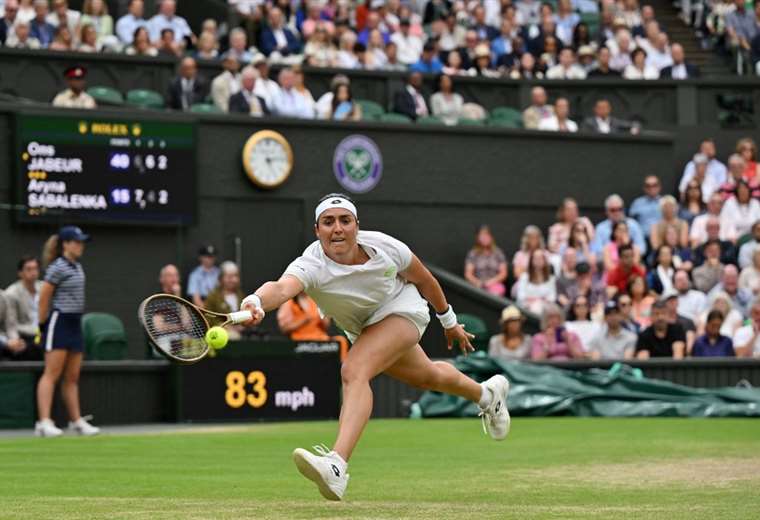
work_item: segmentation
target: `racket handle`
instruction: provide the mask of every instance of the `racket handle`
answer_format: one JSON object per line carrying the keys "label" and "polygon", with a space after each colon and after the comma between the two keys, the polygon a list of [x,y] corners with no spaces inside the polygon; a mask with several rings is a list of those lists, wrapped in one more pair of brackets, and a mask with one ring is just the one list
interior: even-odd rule
{"label": "racket handle", "polygon": [[252,313],[247,310],[230,313],[229,317],[233,324],[237,324],[241,323],[246,322],[252,319]]}

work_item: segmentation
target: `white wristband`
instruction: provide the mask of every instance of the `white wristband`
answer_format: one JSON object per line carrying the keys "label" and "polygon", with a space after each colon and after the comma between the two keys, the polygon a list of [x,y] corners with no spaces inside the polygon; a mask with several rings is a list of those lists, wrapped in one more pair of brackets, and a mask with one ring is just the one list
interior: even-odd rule
{"label": "white wristband", "polygon": [[444,329],[449,329],[455,327],[457,324],[457,318],[452,306],[449,305],[448,309],[445,313],[436,315]]}
{"label": "white wristband", "polygon": [[261,299],[258,295],[254,294],[251,294],[246,297],[245,297],[241,303],[241,309],[245,304],[250,303],[252,303],[255,307],[260,309],[262,308],[262,304]]}

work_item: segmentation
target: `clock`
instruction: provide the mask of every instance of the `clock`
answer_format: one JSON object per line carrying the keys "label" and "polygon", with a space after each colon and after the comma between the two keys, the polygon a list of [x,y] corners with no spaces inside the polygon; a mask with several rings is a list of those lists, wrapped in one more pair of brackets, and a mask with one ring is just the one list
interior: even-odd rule
{"label": "clock", "polygon": [[280,133],[270,130],[263,130],[255,133],[246,141],[242,153],[242,161],[246,174],[253,183],[259,187],[267,189],[273,189],[284,183],[291,173],[293,165],[293,154],[291,146]]}

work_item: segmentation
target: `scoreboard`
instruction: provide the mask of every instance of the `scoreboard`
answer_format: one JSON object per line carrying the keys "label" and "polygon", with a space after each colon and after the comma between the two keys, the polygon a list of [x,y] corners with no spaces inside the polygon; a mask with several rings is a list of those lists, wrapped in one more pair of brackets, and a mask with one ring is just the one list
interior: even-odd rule
{"label": "scoreboard", "polygon": [[93,118],[18,114],[16,127],[17,187],[18,203],[26,208],[18,218],[23,222],[85,221],[90,222],[183,225],[194,223],[196,214],[196,187],[195,128],[192,123],[171,122],[143,119],[129,119],[99,115]]}

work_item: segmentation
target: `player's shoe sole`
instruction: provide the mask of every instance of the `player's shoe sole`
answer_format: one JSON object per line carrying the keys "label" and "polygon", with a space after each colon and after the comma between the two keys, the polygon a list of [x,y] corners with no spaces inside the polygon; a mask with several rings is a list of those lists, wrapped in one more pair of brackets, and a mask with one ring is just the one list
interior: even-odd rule
{"label": "player's shoe sole", "polygon": [[319,469],[315,464],[314,460],[318,457],[303,448],[296,448],[293,453],[293,459],[299,471],[302,475],[316,484],[321,495],[328,500],[339,501],[343,498],[330,488],[327,482]]}

